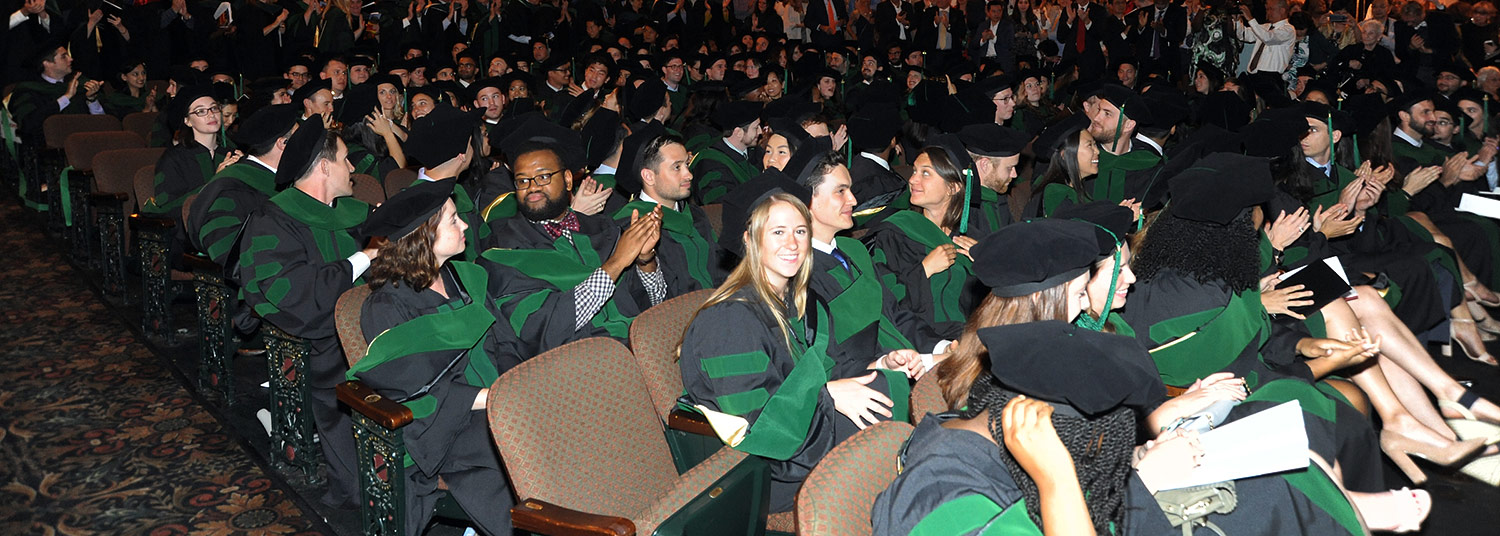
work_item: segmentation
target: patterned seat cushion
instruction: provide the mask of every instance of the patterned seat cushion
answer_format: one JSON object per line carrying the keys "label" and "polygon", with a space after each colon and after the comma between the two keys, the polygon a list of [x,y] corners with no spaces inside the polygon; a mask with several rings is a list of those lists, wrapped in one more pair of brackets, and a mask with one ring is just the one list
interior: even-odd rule
{"label": "patterned seat cushion", "polygon": [[942,413],[948,409],[943,399],[937,380],[937,373],[928,373],[919,380],[912,389],[910,406],[912,422],[919,423],[929,413]]}
{"label": "patterned seat cushion", "polygon": [[671,299],[649,309],[636,318],[630,329],[630,344],[658,415],[664,422],[676,404],[676,399],[684,392],[680,369],[676,358],[676,354],[686,329],[692,318],[714,290],[704,289]]}
{"label": "patterned seat cushion", "polygon": [[795,511],[772,514],[768,517],[766,529],[771,531],[794,534],[798,533],[797,520]]}
{"label": "patterned seat cushion", "polygon": [[638,519],[675,487],[678,476],[658,420],[633,358],[624,346],[611,338],[591,338],[561,346],[529,360],[508,371],[491,386],[488,409],[491,431],[518,497],[537,499],[580,511]]}
{"label": "patterned seat cushion", "polygon": [[897,455],[901,445],[914,429],[911,425],[899,422],[881,422],[863,430],[830,451],[810,473],[798,495],[797,512],[798,533],[804,535],[828,535],[851,536],[871,534],[870,512],[877,495],[888,487],[897,475]]}
{"label": "patterned seat cushion", "polygon": [[336,303],[335,312],[336,329],[346,357],[347,362],[351,367],[366,355],[368,348],[368,344],[364,337],[361,324],[362,307],[370,292],[369,285],[359,285],[343,293]]}
{"label": "patterned seat cushion", "polygon": [[631,518],[637,529],[637,534],[650,534],[662,523],[746,458],[747,454],[725,447],[684,474],[666,494],[648,510],[637,517]]}

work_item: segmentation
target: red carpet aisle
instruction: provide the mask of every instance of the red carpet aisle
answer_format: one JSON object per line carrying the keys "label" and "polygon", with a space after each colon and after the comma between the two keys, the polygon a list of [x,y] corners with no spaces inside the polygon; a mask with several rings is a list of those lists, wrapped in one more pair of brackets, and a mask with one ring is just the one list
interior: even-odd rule
{"label": "red carpet aisle", "polygon": [[143,535],[318,534],[324,526],[316,516],[305,517],[301,508],[248,456],[238,442],[189,393],[155,355],[90,290],[83,277],[61,260],[59,241],[47,239],[33,219],[8,200],[0,206],[0,247],[8,256],[0,271],[0,400],[0,534],[116,534]]}

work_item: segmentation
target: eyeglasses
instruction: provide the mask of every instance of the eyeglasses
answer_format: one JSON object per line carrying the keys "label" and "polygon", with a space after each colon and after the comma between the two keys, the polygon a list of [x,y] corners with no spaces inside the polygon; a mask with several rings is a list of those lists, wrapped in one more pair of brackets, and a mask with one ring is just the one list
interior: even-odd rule
{"label": "eyeglasses", "polygon": [[684,68],[684,64],[666,64],[663,68],[670,69],[680,69]]}
{"label": "eyeglasses", "polygon": [[293,71],[287,73],[289,76],[297,78],[305,78],[309,76],[309,72],[297,72]]}
{"label": "eyeglasses", "polygon": [[1450,120],[1437,120],[1436,123],[1437,125],[1446,127],[1448,126],[1452,126],[1454,123]]}
{"label": "eyeglasses", "polygon": [[223,107],[216,105],[210,107],[193,110],[189,112],[189,115],[200,118],[204,118],[221,112]]}
{"label": "eyeglasses", "polygon": [[517,190],[523,190],[535,185],[539,187],[544,187],[549,185],[552,181],[553,177],[561,173],[566,170],[559,170],[548,173],[543,173],[527,178],[518,176],[514,178],[514,183]]}

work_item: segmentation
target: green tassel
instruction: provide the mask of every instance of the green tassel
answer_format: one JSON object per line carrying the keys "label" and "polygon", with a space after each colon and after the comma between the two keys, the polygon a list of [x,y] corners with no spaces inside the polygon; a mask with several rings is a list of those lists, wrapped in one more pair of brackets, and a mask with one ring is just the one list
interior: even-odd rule
{"label": "green tassel", "polygon": [[972,178],[973,172],[967,168],[962,171],[965,183],[964,190],[962,215],[959,227],[959,234],[966,234],[967,232],[971,209],[970,204],[972,197]]}
{"label": "green tassel", "polygon": [[1121,243],[1120,238],[1108,229],[1095,224],[1096,227],[1103,230],[1115,240],[1115,249],[1113,255],[1113,266],[1109,290],[1101,315],[1097,318],[1086,312],[1080,315],[1074,323],[1080,327],[1095,331],[1102,331],[1106,323],[1106,319],[1112,307],[1113,297],[1117,288],[1119,276],[1122,268],[1120,247]]}

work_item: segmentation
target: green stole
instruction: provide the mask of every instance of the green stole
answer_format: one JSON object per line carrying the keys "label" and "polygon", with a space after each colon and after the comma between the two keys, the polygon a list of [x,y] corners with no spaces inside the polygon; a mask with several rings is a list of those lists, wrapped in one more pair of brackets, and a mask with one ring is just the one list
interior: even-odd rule
{"label": "green stole", "polygon": [[[0,137],[3,137],[4,146],[10,157],[12,162],[20,163],[20,160],[16,148],[17,136],[11,125],[12,117],[9,111],[0,105]],[[43,203],[36,203],[26,197],[28,185],[25,173],[18,165],[15,170],[18,180],[18,194],[24,205],[38,211],[45,211],[48,207]]]}
{"label": "green stole", "polygon": [[1335,165],[1333,169],[1335,176],[1331,181],[1337,184],[1324,191],[1316,193],[1311,200],[1308,207],[1310,212],[1314,212],[1319,208],[1326,210],[1338,203],[1341,191],[1356,179],[1355,173],[1341,166]]}
{"label": "green stole", "polygon": [[[375,176],[371,171],[376,168],[377,159],[376,155],[367,148],[357,143],[348,144],[348,153],[351,155],[362,151],[364,155],[358,162],[354,162],[354,173]],[[381,176],[378,180],[384,180]]]}
{"label": "green stole", "polygon": [[[681,246],[686,254],[688,275],[698,282],[701,288],[714,288],[713,279],[709,273],[708,268],[710,245],[716,237],[701,237],[694,224],[690,210],[679,211],[662,206],[662,228],[672,240]],[[642,216],[661,205],[637,198],[628,203],[613,215],[613,219],[628,223],[632,210],[637,210]]]}
{"label": "green stole", "polygon": [[1128,172],[1146,170],[1161,163],[1161,157],[1146,149],[1134,149],[1122,155],[1115,155],[1100,148],[1099,153],[1098,172],[1093,185],[1093,200],[1123,201],[1126,176]]}
{"label": "green stole", "polygon": [[[481,253],[484,259],[512,268],[526,275],[543,281],[552,287],[526,295],[500,297],[496,303],[502,306],[515,299],[515,308],[509,318],[512,330],[519,335],[526,321],[543,306],[546,299],[553,293],[570,291],[583,281],[602,265],[602,259],[585,233],[572,233],[572,241],[563,235],[554,240],[552,249],[515,249],[493,248]],[[611,298],[592,318],[591,325],[603,329],[613,337],[626,338],[633,318],[622,314]]]}
{"label": "green stole", "polygon": [[[1263,334],[1270,329],[1269,320],[1261,303],[1259,290],[1252,288],[1232,296],[1226,306],[1192,313],[1159,322],[1149,327],[1148,335],[1157,346],[1150,352],[1164,383],[1170,386],[1187,386],[1208,375],[1222,370],[1239,356],[1242,349],[1252,344],[1258,347],[1263,341]],[[1245,375],[1247,386],[1253,389],[1259,384],[1257,375],[1252,371]]]}
{"label": "green stole", "polygon": [[[717,162],[726,166],[737,184],[743,184],[755,175],[755,169],[748,162],[744,163],[738,162],[713,146],[698,152],[694,158],[691,167],[695,167],[700,160],[707,160]],[[701,194],[704,203],[712,203],[716,201],[728,192],[728,188],[720,186],[710,188],[708,183],[719,177],[714,173],[706,173],[700,179],[699,188],[707,188]]]}
{"label": "green stole", "polygon": [[332,262],[343,259],[359,250],[358,245],[348,230],[364,222],[369,212],[369,205],[352,197],[336,198],[334,206],[330,207],[293,186],[270,198],[270,202],[276,205],[293,218],[311,228],[316,247],[323,256],[322,262]]}
{"label": "green stole", "polygon": [[[466,350],[471,358],[464,372],[466,384],[484,389],[499,377],[499,371],[484,352],[483,341],[496,320],[485,304],[482,296],[474,296],[470,303],[461,305],[443,304],[437,312],[418,317],[386,330],[378,335],[370,344],[366,356],[354,364],[347,373],[348,380],[357,380],[360,374],[392,361],[425,352]],[[488,275],[484,269],[474,264],[461,261],[449,262],[464,290],[488,288]],[[415,419],[428,417],[435,412],[438,402],[430,393],[401,403],[411,410]],[[413,464],[409,455],[404,459],[407,466]]]}
{"label": "green stole", "polygon": [[835,237],[834,245],[849,261],[852,269],[847,272],[840,266],[827,271],[844,291],[827,302],[830,312],[838,321],[834,326],[834,343],[840,345],[872,324],[877,324],[877,339],[881,349],[890,350],[912,348],[912,344],[893,324],[883,312],[883,289],[868,251],[858,240],[845,237]]}
{"label": "green stole", "polygon": [[[967,314],[961,309],[960,298],[969,277],[972,273],[972,262],[967,256],[959,255],[952,266],[948,269],[933,275],[929,279],[934,303],[933,322],[963,322],[967,320]],[[925,246],[929,252],[939,246],[952,243],[952,239],[937,226],[916,210],[904,210],[890,216],[886,221],[897,227],[909,238]]]}
{"label": "green stole", "polygon": [[985,215],[989,228],[984,230],[989,233],[999,230],[1004,220],[1000,211],[999,199],[1001,194],[987,187],[980,185],[975,180],[975,185],[979,194],[978,199],[977,211]]}
{"label": "green stole", "polygon": [[[1042,191],[1041,201],[1042,205],[1042,214],[1049,218],[1057,208],[1065,201],[1069,201],[1075,204],[1079,203],[1078,192],[1068,185],[1060,183],[1053,183],[1045,186]],[[1101,183],[1096,182],[1096,186]]]}
{"label": "green stole", "polygon": [[1417,165],[1422,166],[1442,165],[1446,158],[1443,152],[1433,144],[1424,143],[1420,148],[1393,134],[1391,142],[1394,159],[1408,158],[1413,160]]}
{"label": "green stole", "polygon": [[[721,396],[720,408],[726,413],[741,415],[757,408],[762,409],[759,416],[735,449],[751,454],[777,460],[789,460],[807,440],[812,419],[816,411],[821,391],[830,380],[830,373],[835,364],[827,354],[830,329],[829,313],[819,315],[814,340],[807,342],[805,325],[800,318],[790,319],[788,328],[792,336],[792,354],[797,357],[795,367],[771,396],[763,389],[742,393],[734,401]],[[891,389],[891,398],[895,403],[892,412],[894,420],[907,421],[910,385],[904,374],[895,371],[880,369],[881,375]],[[709,359],[742,358],[747,356],[732,355]],[[714,366],[706,359],[705,368]]]}
{"label": "green stole", "polygon": [[950,536],[958,534],[966,534],[984,528],[980,535],[1009,536],[1042,536],[1043,532],[1029,517],[1024,498],[1007,507],[1003,508],[989,498],[979,494],[969,494],[947,501],[922,518],[908,535],[913,536]]}
{"label": "green stole", "polygon": [[607,174],[594,174],[590,175],[597,183],[607,189],[614,189],[617,184],[616,173],[609,173]]}
{"label": "green stole", "polygon": [[[276,194],[274,172],[252,162],[238,162],[209,178],[208,183],[218,180],[238,180],[263,194],[268,198]],[[208,219],[199,230],[199,238],[206,248],[210,258],[222,258],[237,238],[237,233],[229,235],[214,243],[206,243],[210,234],[224,228],[243,225],[244,220],[231,214],[225,214]],[[227,213],[238,208],[235,200],[228,197],[221,197],[213,200],[208,209],[209,214]]]}

